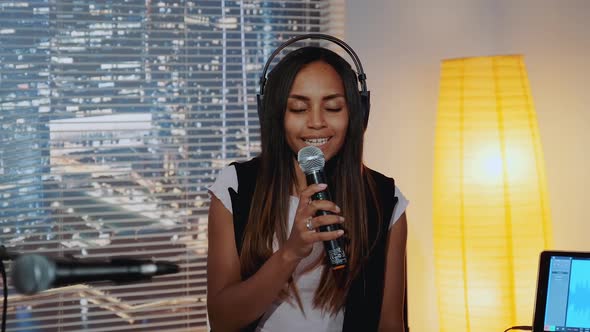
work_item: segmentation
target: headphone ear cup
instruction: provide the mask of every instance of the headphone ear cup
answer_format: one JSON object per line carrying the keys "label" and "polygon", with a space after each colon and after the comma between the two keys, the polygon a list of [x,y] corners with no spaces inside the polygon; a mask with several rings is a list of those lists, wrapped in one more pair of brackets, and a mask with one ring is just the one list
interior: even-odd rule
{"label": "headphone ear cup", "polygon": [[262,123],[263,109],[263,96],[259,94],[256,95],[257,105],[257,112],[260,124]]}
{"label": "headphone ear cup", "polygon": [[363,112],[363,127],[366,131],[368,124],[370,109],[370,91],[365,92],[367,93],[360,92],[361,101]]}

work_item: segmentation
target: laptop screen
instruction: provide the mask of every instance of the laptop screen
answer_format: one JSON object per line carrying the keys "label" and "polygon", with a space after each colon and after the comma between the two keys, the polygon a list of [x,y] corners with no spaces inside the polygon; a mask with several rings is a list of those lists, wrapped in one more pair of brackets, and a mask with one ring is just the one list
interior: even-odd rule
{"label": "laptop screen", "polygon": [[546,301],[543,324],[545,331],[559,331],[590,332],[590,257],[582,257],[578,255],[569,255],[566,253],[556,253],[547,258],[549,260],[545,303]]}

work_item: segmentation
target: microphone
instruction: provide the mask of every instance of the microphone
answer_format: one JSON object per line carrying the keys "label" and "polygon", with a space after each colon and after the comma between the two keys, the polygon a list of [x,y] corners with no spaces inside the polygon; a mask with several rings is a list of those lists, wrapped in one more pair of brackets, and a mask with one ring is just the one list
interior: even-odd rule
{"label": "microphone", "polygon": [[15,288],[19,293],[29,295],[55,287],[90,282],[111,281],[121,283],[145,280],[157,275],[171,274],[179,272],[179,266],[173,263],[161,261],[137,260],[125,258],[113,259],[109,261],[101,261],[53,260],[37,254],[20,255],[12,265],[12,281]]}
{"label": "microphone", "polygon": [[[327,183],[324,172],[325,158],[322,152],[318,147],[312,146],[307,146],[298,151],[298,163],[305,174],[308,185],[323,183]],[[334,240],[324,241],[324,247],[331,266],[333,270],[344,268],[347,263],[347,258],[343,246],[342,239],[340,238]],[[330,193],[327,189],[316,193],[310,198],[313,200],[325,200],[332,201]],[[341,229],[339,224],[319,226],[319,230],[323,232],[330,231],[335,231]],[[329,211],[318,210],[315,216],[327,215],[334,214]]]}

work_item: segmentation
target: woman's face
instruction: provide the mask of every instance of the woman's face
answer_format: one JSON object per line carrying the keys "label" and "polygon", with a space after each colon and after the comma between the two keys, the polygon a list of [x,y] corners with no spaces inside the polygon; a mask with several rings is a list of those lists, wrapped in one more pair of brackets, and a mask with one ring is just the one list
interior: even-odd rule
{"label": "woman's face", "polygon": [[312,145],[320,147],[327,161],[336,155],[344,143],[348,126],[348,112],[343,83],[340,77],[333,67],[322,61],[317,61],[304,66],[296,76],[287,100],[287,108],[284,119],[284,126],[288,145],[296,153],[305,146]]}

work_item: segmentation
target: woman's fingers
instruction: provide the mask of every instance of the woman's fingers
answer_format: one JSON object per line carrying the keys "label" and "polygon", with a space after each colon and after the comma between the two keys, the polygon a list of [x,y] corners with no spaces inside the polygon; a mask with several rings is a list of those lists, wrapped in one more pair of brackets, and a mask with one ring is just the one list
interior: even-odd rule
{"label": "woman's fingers", "polygon": [[327,184],[311,184],[301,191],[299,195],[300,200],[300,204],[303,203],[307,204],[307,203],[311,201],[311,196],[316,193],[324,190],[327,188]]}
{"label": "woman's fingers", "polygon": [[312,196],[316,193],[326,189],[328,185],[324,184],[312,184],[307,187],[300,193],[299,200],[299,210],[306,210],[307,213],[313,215],[319,210],[329,211],[333,213],[340,213],[340,208],[334,203],[330,201],[324,200],[312,200]]}
{"label": "woman's fingers", "polygon": [[308,205],[309,211],[313,216],[319,210],[328,211],[337,214],[341,212],[340,208],[334,203],[330,201],[324,200],[318,200],[316,201],[311,201]]}
{"label": "woman's fingers", "polygon": [[[304,257],[310,254],[314,242],[334,240],[340,237],[345,233],[342,230],[315,232],[318,227],[343,223],[344,218],[338,215],[342,210],[334,203],[327,200],[320,200],[312,201],[311,198],[314,194],[326,189],[327,184],[312,184],[300,192],[299,199],[300,200],[295,218],[295,224],[288,240],[287,246],[300,257]],[[332,213],[314,217],[318,211],[327,211]]]}
{"label": "woman's fingers", "polygon": [[337,231],[323,232],[310,232],[309,236],[311,240],[315,242],[322,241],[327,241],[334,240],[340,237],[344,234],[344,230],[335,230]]}
{"label": "woman's fingers", "polygon": [[328,225],[339,224],[343,222],[344,222],[344,218],[342,216],[336,215],[323,215],[325,216],[320,216],[313,218],[311,218],[311,222],[312,229],[319,228],[317,227]]}

